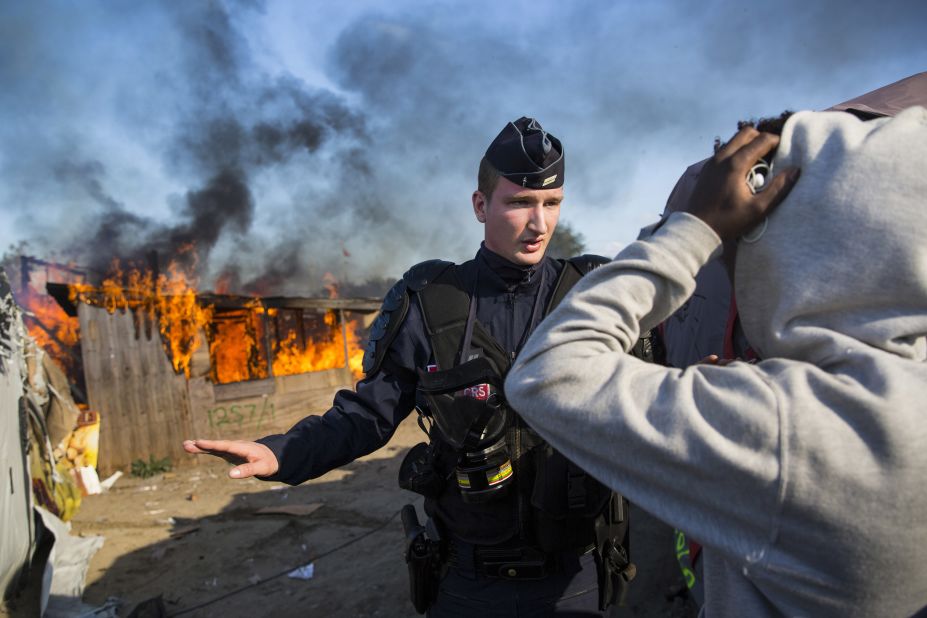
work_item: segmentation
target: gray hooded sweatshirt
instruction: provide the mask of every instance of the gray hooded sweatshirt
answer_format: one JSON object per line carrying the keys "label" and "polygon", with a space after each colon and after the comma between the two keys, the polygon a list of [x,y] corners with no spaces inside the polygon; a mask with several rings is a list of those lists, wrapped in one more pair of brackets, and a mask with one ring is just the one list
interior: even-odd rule
{"label": "gray hooded sweatshirt", "polygon": [[587,471],[656,516],[703,542],[707,616],[908,616],[927,607],[927,110],[915,106],[894,117],[866,122],[842,112],[799,112],[786,123],[774,167],[799,166],[803,175],[754,243],[740,243],[736,268],[736,292],[746,335],[764,360],[760,364],[698,365],[682,370],[647,364],[626,354],[641,333],[670,316],[691,295],[699,269],[721,248],[718,236],[697,217],[676,212],[653,235],[629,245],[614,261],[587,275],[532,335],[505,383],[508,400],[545,439]]}

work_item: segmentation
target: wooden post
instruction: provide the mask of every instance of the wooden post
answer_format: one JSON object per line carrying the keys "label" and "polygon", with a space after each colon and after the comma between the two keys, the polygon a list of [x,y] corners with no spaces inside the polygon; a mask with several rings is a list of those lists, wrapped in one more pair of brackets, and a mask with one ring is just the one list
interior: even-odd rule
{"label": "wooden post", "polygon": [[339,315],[341,323],[342,332],[344,348],[344,367],[349,369],[349,354],[347,338],[346,323],[343,309],[339,309]]}
{"label": "wooden post", "polygon": [[[265,351],[267,370],[267,377],[271,379],[274,375],[273,370],[273,360],[274,352],[271,340],[270,328],[268,323],[271,318],[267,315],[268,311],[266,307],[264,307],[264,311],[261,313],[261,317],[263,329],[263,342]],[[276,318],[274,318],[274,326],[276,330]]]}

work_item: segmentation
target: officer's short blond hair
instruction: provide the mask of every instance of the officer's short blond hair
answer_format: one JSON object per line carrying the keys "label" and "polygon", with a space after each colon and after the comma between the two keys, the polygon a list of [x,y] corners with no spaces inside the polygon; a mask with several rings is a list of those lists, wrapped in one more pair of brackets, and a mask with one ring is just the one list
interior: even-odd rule
{"label": "officer's short blond hair", "polygon": [[485,156],[480,161],[478,173],[478,184],[477,189],[484,195],[487,202],[491,199],[491,196],[498,184],[498,181],[501,177],[500,173],[490,164]]}

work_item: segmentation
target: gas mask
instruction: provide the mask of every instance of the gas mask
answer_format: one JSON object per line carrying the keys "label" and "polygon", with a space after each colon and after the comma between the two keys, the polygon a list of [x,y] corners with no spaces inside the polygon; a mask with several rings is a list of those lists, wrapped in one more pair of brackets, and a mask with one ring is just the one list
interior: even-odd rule
{"label": "gas mask", "polygon": [[459,454],[455,473],[458,487],[465,502],[480,503],[504,494],[512,484],[514,473],[505,438],[506,432],[513,422],[514,414],[506,404],[502,392],[502,379],[493,362],[483,356],[444,371],[419,372],[419,388],[427,402],[441,439],[455,449]]}

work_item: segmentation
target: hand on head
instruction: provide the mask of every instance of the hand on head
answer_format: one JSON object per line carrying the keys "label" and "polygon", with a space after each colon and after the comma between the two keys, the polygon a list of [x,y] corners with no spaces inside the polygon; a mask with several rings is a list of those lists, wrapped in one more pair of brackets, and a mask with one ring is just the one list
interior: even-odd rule
{"label": "hand on head", "polygon": [[270,476],[278,472],[279,466],[276,456],[268,447],[260,443],[238,440],[186,440],[183,444],[185,451],[192,454],[207,454],[216,456],[236,465],[229,472],[229,477],[242,479],[254,476]]}
{"label": "hand on head", "polygon": [[744,127],[705,164],[701,171],[689,202],[682,210],[698,217],[710,226],[723,241],[736,239],[753,228],[786,197],[798,178],[801,171],[797,168],[780,169],[759,193],[753,194],[747,185],[746,178],[752,166],[779,144],[779,137],[769,133],[762,133],[751,127]]}

